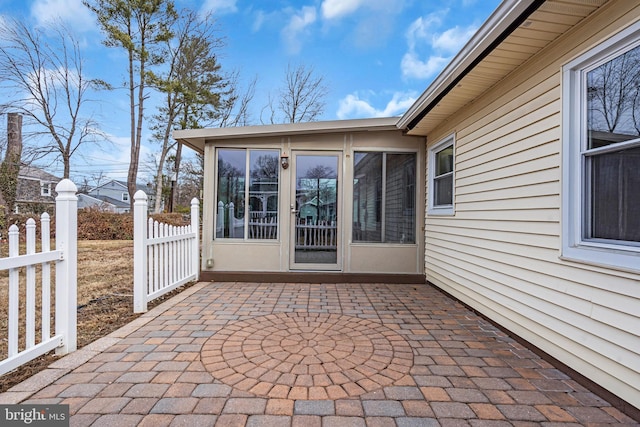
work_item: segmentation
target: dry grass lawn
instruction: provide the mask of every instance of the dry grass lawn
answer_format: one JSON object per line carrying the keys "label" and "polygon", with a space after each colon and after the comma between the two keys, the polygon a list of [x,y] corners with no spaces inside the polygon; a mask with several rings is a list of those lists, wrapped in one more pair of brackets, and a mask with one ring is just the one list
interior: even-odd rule
{"label": "dry grass lawn", "polygon": [[[78,244],[78,349],[106,335],[139,316],[133,312],[133,244],[132,240],[120,241],[102,241],[80,240]],[[0,393],[46,367],[57,358],[52,352],[0,377]],[[0,360],[5,359],[7,352],[8,274],[3,270],[0,274]],[[150,309],[176,293],[180,289],[156,300],[149,304]],[[21,321],[20,335],[21,339],[20,350],[24,344],[24,320]],[[38,319],[36,330],[36,342],[40,341],[40,323]],[[0,248],[0,254],[5,257],[7,253],[6,241]],[[21,301],[24,294],[24,283],[21,282]],[[21,304],[21,318],[24,319],[24,304]],[[40,290],[38,290],[37,306],[40,306]],[[40,272],[38,267],[38,289]],[[24,282],[24,273],[20,279]],[[36,317],[40,316],[39,308]]]}

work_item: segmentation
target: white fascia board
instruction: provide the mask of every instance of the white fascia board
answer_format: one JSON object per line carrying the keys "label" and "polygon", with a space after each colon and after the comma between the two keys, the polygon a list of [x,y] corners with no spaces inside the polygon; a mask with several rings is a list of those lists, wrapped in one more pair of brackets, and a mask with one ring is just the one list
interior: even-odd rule
{"label": "white fascia board", "polygon": [[305,134],[328,133],[356,131],[395,130],[398,117],[391,117],[389,118],[359,119],[347,120],[322,121],[287,124],[261,125],[257,126],[214,128],[183,130],[174,130],[173,135],[174,139],[179,140],[202,139],[210,140],[221,139],[232,139],[294,135]]}

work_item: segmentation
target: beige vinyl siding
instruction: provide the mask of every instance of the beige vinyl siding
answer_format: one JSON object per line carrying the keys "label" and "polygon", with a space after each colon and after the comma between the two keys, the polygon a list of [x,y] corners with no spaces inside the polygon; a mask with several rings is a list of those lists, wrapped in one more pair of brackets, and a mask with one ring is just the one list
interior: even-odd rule
{"label": "beige vinyl siding", "polygon": [[[634,2],[613,1],[545,49],[482,96],[450,118],[428,135],[428,141],[436,142],[455,131],[455,217],[427,216],[425,222],[425,268],[427,279],[634,405],[640,407],[640,278],[636,273],[561,260],[561,67],[565,63],[640,17],[640,7]],[[516,56],[536,41],[509,39]],[[558,32],[575,19],[558,13]],[[534,34],[538,40],[546,39],[543,34]]]}

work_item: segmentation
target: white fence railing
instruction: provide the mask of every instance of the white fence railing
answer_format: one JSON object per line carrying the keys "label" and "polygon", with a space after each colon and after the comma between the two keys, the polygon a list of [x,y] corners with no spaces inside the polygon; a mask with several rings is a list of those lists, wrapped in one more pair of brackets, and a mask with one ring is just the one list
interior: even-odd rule
{"label": "white fence railing", "polygon": [[337,225],[335,221],[328,221],[308,222],[301,218],[297,218],[296,223],[296,236],[295,245],[296,249],[321,250],[328,250],[337,249]]}
{"label": "white fence railing", "polygon": [[134,196],[134,313],[147,312],[147,303],[176,288],[188,282],[199,278],[199,202],[195,197],[191,202],[191,225],[179,227],[157,222],[147,218],[147,195],[142,191],[138,191]]}
{"label": "white fence railing", "polygon": [[[45,212],[41,217],[41,251],[36,253],[36,221],[32,218],[26,222],[26,244],[25,254],[19,255],[19,228],[14,224],[9,229],[9,257],[0,259],[0,271],[8,270],[7,357],[0,362],[0,375],[10,371],[37,357],[55,349],[57,354],[65,354],[76,350],[77,345],[77,188],[69,179],[63,179],[56,187],[56,221],[55,250],[50,249],[50,217]],[[55,263],[55,332],[51,328],[51,263]],[[40,319],[40,332],[38,335],[36,324],[37,313],[36,304],[38,286],[36,266],[40,266],[40,292],[41,296]],[[24,307],[24,322],[21,322],[20,306]],[[23,345],[18,341],[22,332],[25,339]],[[24,286],[20,287],[22,271],[24,271]],[[20,288],[25,289],[22,296]],[[19,302],[24,297],[23,305]]]}

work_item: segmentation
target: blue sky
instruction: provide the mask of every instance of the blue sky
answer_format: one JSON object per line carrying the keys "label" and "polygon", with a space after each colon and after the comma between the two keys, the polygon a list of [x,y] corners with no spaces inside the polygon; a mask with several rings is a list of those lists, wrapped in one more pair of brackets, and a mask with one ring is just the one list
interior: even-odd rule
{"label": "blue sky", "polygon": [[[274,94],[282,83],[287,65],[312,67],[317,75],[322,76],[329,91],[322,120],[399,116],[410,106],[499,4],[498,0],[272,0],[247,1],[243,0],[175,0],[176,7],[213,12],[217,21],[218,35],[226,41],[218,56],[224,71],[239,73],[241,87],[257,77],[256,91],[251,110],[251,120],[254,125],[268,121],[268,116],[262,112],[270,93]],[[124,51],[104,47],[94,18],[79,0],[0,0],[0,15],[17,17],[36,26],[58,16],[72,27],[81,43],[88,77],[106,80],[115,86],[121,86],[125,80],[126,66]],[[97,120],[111,141],[99,151],[87,146],[77,159],[72,158],[72,180],[89,179],[100,172],[117,179],[125,179],[129,158],[128,94],[123,90],[93,94],[86,112]],[[149,142],[149,132],[144,132],[142,162],[151,157],[158,147]],[[60,174],[61,166],[51,165],[46,170]],[[144,182],[146,171],[141,163],[140,180]],[[153,97],[146,111],[153,114]]]}

